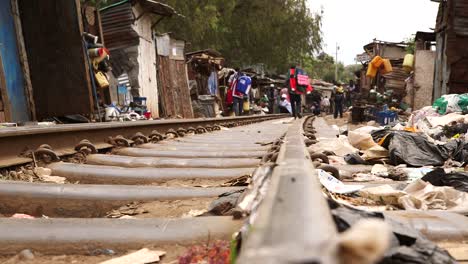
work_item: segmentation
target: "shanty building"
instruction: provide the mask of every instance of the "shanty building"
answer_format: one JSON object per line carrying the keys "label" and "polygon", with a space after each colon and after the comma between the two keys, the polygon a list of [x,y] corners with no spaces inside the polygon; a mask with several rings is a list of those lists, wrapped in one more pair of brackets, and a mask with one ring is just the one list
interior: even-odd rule
{"label": "shanty building", "polygon": [[[35,120],[42,120],[47,118],[75,114],[89,115],[95,111],[95,99],[90,79],[89,64],[87,60],[87,50],[83,43],[84,23],[82,16],[82,9],[79,0],[43,0],[39,1],[21,0],[0,0],[0,122],[19,122]],[[99,18],[94,16],[91,11],[88,18],[92,18],[99,25]]]}
{"label": "shanty building", "polygon": [[397,43],[374,40],[373,42],[364,46],[364,50],[370,60],[376,56],[379,56],[386,59],[389,59],[393,68],[392,72],[385,74],[381,74],[378,72],[375,78],[370,78],[366,76],[367,68],[370,62],[371,61],[363,62],[364,66],[361,72],[360,82],[361,93],[366,94],[372,89],[377,88],[377,91],[383,93],[388,90],[393,90],[394,94],[402,98],[406,93],[406,85],[405,81],[410,75],[403,68],[403,61],[406,54],[406,50],[407,44],[403,43]]}
{"label": "shanty building", "polygon": [[439,98],[441,95],[455,93],[464,93],[468,92],[468,6],[468,0],[445,0],[443,1],[435,1],[440,3],[435,32],[437,44],[435,66],[434,93],[434,98]]}
{"label": "shanty building", "polygon": [[125,0],[99,10],[101,11],[103,33],[106,44],[106,46],[110,51],[112,72],[110,77],[113,84],[111,87],[113,97],[113,101],[119,101],[117,97],[119,93],[118,84],[122,87],[128,87],[131,97],[145,97],[147,109],[151,112],[152,117],[159,117],[158,83],[157,78],[156,38],[154,30],[158,23],[162,18],[171,16],[177,13],[172,7],[162,3],[150,0]]}

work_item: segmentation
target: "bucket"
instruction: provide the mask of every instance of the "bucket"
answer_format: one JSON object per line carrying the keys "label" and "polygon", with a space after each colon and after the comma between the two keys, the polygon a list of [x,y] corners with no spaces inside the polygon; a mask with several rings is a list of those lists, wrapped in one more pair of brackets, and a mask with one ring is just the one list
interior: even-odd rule
{"label": "bucket", "polygon": [[366,75],[367,77],[374,78],[376,76],[377,72],[377,69],[371,62],[368,66],[367,72]]}
{"label": "bucket", "polygon": [[414,55],[412,54],[406,54],[404,58],[403,67],[405,71],[410,72],[413,70],[414,60]]}
{"label": "bucket", "polygon": [[379,56],[375,56],[372,60],[371,63],[374,67],[378,69],[379,68],[380,68],[383,63],[383,59]]}
{"label": "bucket", "polygon": [[381,71],[382,74],[386,74],[392,72],[393,70],[391,63],[389,59],[383,59],[383,67]]}

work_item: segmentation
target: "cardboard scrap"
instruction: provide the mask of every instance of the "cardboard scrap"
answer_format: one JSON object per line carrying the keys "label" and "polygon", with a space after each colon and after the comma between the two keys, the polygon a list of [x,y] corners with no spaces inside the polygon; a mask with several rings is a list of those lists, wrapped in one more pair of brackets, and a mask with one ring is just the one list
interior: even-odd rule
{"label": "cardboard scrap", "polygon": [[121,257],[113,258],[113,259],[102,262],[99,264],[144,264],[158,262],[160,261],[160,257],[165,255],[167,253],[163,251],[158,251],[150,250],[146,248],[144,248],[140,250],[126,255]]}

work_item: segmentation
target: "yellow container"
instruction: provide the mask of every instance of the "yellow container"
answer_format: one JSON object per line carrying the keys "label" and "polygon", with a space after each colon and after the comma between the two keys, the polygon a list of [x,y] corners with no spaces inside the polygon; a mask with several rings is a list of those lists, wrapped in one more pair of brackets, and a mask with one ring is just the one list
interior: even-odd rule
{"label": "yellow container", "polygon": [[243,104],[243,111],[246,112],[250,111],[250,103],[247,99],[247,101],[244,101]]}
{"label": "yellow container", "polygon": [[371,62],[371,63],[374,67],[378,69],[379,68],[380,68],[383,63],[383,59],[379,56],[375,56]]}
{"label": "yellow container", "polygon": [[368,66],[367,72],[366,75],[367,77],[374,78],[376,76],[377,72],[377,69],[371,62]]}
{"label": "yellow container", "polygon": [[381,71],[381,74],[386,74],[392,72],[393,70],[391,63],[389,59],[383,59],[383,67]]}
{"label": "yellow container", "polygon": [[404,58],[403,67],[405,70],[405,71],[409,72],[413,70],[414,60],[414,55],[412,54],[406,54]]}

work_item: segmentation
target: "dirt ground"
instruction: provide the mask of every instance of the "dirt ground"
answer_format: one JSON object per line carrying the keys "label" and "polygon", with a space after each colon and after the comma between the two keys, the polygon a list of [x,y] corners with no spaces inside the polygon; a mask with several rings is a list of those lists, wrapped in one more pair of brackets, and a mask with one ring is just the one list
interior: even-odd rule
{"label": "dirt ground", "polygon": [[326,121],[328,125],[335,125],[339,127],[347,126],[349,132],[350,131],[351,131],[364,126],[367,126],[367,122],[356,124],[351,123],[350,118],[350,112],[345,112],[343,118],[340,118],[334,119],[333,115],[329,115],[323,116],[324,120]]}
{"label": "dirt ground", "polygon": [[[0,257],[0,263],[5,264],[13,264],[17,263],[24,264],[88,264],[97,264],[110,259],[134,252],[133,250],[128,252],[120,252],[115,255],[111,256],[104,255],[96,256],[72,255],[60,255],[58,256],[42,255],[39,253],[35,253],[34,259],[30,260],[22,260],[17,257],[19,256],[7,257]],[[166,252],[166,255],[162,257],[159,263],[174,264],[178,263],[178,257],[184,254],[190,247],[176,244],[171,245],[154,247],[149,246],[148,248],[153,250],[164,251]]]}
{"label": "dirt ground", "polygon": [[111,211],[113,216],[122,216],[127,215],[136,218],[174,218],[189,217],[201,214],[207,211],[211,202],[217,198],[198,198],[196,199],[181,200],[167,201],[159,201],[137,204],[132,204],[129,206],[124,206],[119,209]]}

